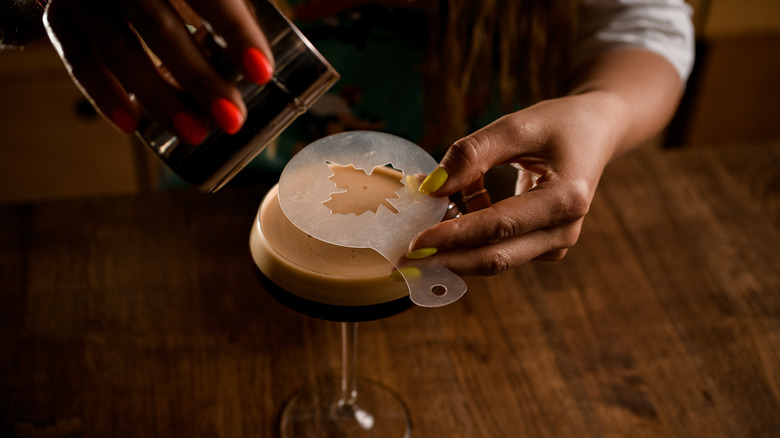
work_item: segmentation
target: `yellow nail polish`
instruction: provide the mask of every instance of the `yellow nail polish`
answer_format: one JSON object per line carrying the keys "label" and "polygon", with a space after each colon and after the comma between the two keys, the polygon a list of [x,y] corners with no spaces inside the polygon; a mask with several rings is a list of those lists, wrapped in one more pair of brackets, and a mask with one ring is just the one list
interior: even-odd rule
{"label": "yellow nail polish", "polygon": [[432,193],[440,189],[444,184],[447,180],[448,176],[447,171],[442,167],[438,167],[428,175],[420,185],[419,190],[421,193],[428,194]]}
{"label": "yellow nail polish", "polygon": [[419,269],[415,267],[404,267],[399,269],[392,272],[389,278],[393,281],[404,281],[405,278],[411,279],[415,279],[420,277],[421,273]]}
{"label": "yellow nail polish", "polygon": [[420,248],[407,253],[405,257],[411,259],[419,259],[427,257],[433,255],[437,252],[437,248],[427,247],[429,248]]}

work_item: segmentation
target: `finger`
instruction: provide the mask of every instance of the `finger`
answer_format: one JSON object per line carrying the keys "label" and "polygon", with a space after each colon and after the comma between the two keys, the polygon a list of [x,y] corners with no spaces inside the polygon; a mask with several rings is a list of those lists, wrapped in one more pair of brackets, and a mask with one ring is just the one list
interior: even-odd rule
{"label": "finger", "polygon": [[[547,184],[524,194],[505,199],[487,208],[464,215],[454,220],[437,224],[419,234],[410,244],[410,251],[421,248],[436,248],[441,251],[458,248],[473,247],[499,243],[506,240],[518,237],[536,230],[554,228],[580,220],[587,212],[588,200],[582,200],[573,190]],[[576,240],[578,234],[572,237]]]}
{"label": "finger", "polygon": [[137,129],[141,111],[136,101],[132,99],[100,60],[94,57],[82,58],[81,62],[75,63],[71,73],[85,96],[101,116],[119,131],[129,134]]}
{"label": "finger", "polygon": [[533,260],[542,261],[559,261],[564,258],[568,251],[567,247],[562,249],[558,249],[549,251],[534,258]]}
{"label": "finger", "polygon": [[522,153],[528,148],[527,129],[512,118],[504,116],[491,124],[457,141],[450,147],[441,161],[439,166],[447,176],[441,185],[425,192],[437,197],[450,195],[461,190],[476,181],[494,166],[505,163]]}
{"label": "finger", "polygon": [[85,27],[80,26],[78,22],[60,15],[66,13],[59,8],[61,2],[49,4],[44,14],[43,21],[53,45],[57,48],[60,56],[73,80],[100,115],[108,122],[118,130],[125,133],[131,133],[136,129],[140,114],[140,109],[137,103],[131,99],[123,88],[91,49],[90,38],[84,31]]}
{"label": "finger", "polygon": [[443,218],[441,219],[444,221],[453,219],[462,216],[462,214],[460,210],[457,205],[453,202],[452,202],[448,204],[447,209]]}
{"label": "finger", "polygon": [[202,50],[190,33],[178,13],[167,1],[155,0],[136,0],[132,2],[115,1],[117,5],[134,25],[136,30],[171,75],[183,92],[182,97],[187,96],[193,100],[202,113],[208,115],[223,131],[233,134],[241,128],[246,117],[246,108],[238,90],[211,65]]}
{"label": "finger", "polygon": [[190,4],[209,24],[214,31],[223,38],[227,45],[226,51],[235,64],[241,66],[244,74],[248,79],[259,84],[264,84],[270,81],[273,75],[274,61],[272,50],[264,34],[257,23],[254,10],[250,10],[249,3],[243,0],[228,0],[220,3],[212,0],[190,0]]}
{"label": "finger", "polygon": [[202,19],[192,8],[185,0],[168,0],[169,2],[178,13],[184,23],[197,29],[200,29],[204,23]]}
{"label": "finger", "polygon": [[92,25],[91,30],[96,33],[91,38],[99,43],[95,49],[101,60],[128,92],[133,93],[139,100],[152,118],[161,122],[184,141],[191,144],[197,144],[203,141],[208,133],[208,122],[194,106],[188,104],[186,99],[181,92],[162,76],[137,39],[119,17],[114,20],[100,21]]}
{"label": "finger", "polygon": [[[450,270],[459,275],[495,275],[533,260],[558,260],[566,254],[567,249],[574,244],[569,236],[579,234],[581,220],[564,227],[553,229],[538,230],[514,239],[506,240],[496,244],[436,253],[435,258]],[[561,257],[557,259],[547,258],[554,255]]]}
{"label": "finger", "polygon": [[518,169],[518,170],[517,178],[515,186],[515,193],[518,194],[524,193],[530,190],[535,187],[541,175],[522,168]]}
{"label": "finger", "polygon": [[465,187],[462,191],[462,200],[469,212],[477,211],[488,207],[492,205],[492,203],[488,192],[484,185],[484,177],[480,176],[477,180]]}

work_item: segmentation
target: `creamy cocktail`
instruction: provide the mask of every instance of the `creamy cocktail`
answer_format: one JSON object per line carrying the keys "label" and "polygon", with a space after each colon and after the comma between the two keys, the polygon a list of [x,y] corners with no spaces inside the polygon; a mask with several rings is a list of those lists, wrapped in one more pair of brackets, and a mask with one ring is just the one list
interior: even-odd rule
{"label": "creamy cocktail", "polygon": [[[368,248],[351,248],[329,244],[310,236],[291,223],[284,214],[278,199],[278,186],[274,186],[267,194],[260,207],[251,231],[250,246],[253,259],[262,274],[264,285],[279,300],[298,311],[320,318],[338,321],[362,321],[382,318],[406,309],[411,305],[406,282],[389,280],[394,266],[377,252]],[[403,174],[390,167],[378,167],[369,175],[361,169],[331,165],[334,174],[331,179],[345,192],[335,192],[325,204],[335,214],[373,214],[380,208],[395,209],[385,199],[396,197],[394,193],[405,186],[399,181]]]}
{"label": "creamy cocktail", "polygon": [[[440,273],[431,263],[412,266],[418,273],[416,278],[402,259],[414,234],[438,222],[444,214],[446,203],[419,193],[417,175],[429,174],[437,164],[425,151],[410,142],[388,134],[360,131],[333,135],[312,143],[296,155],[285,168],[278,185],[272,188],[262,201],[251,230],[250,241],[251,254],[264,289],[289,308],[317,318],[340,321],[342,338],[341,375],[338,379],[320,379],[294,393],[285,404],[279,417],[279,437],[372,437],[407,438],[411,432],[410,415],[402,400],[384,385],[356,377],[357,321],[368,321],[393,315],[411,307],[410,290],[433,295],[433,290],[414,288],[439,284]],[[392,281],[394,266],[387,258],[399,263],[405,274],[402,281]]]}

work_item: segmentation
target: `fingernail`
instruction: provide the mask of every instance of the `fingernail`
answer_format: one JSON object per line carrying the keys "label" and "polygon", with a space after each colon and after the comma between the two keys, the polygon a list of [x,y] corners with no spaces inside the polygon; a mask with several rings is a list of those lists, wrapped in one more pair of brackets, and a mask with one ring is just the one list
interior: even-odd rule
{"label": "fingernail", "polygon": [[178,133],[185,142],[195,145],[201,143],[205,138],[208,133],[207,127],[201,123],[194,117],[186,113],[176,113],[173,118],[173,122]]}
{"label": "fingernail", "polygon": [[136,129],[137,123],[136,119],[127,111],[121,108],[117,108],[112,111],[110,117],[111,120],[118,129],[125,133],[132,133]]}
{"label": "fingernail", "polygon": [[393,281],[403,281],[407,278],[410,279],[414,279],[418,278],[421,274],[420,270],[415,267],[403,267],[392,272],[389,278]]}
{"label": "fingernail", "polygon": [[273,69],[269,60],[258,48],[250,47],[244,52],[242,62],[243,60],[244,69],[248,79],[258,84],[262,85],[268,83],[271,79],[273,75]]}
{"label": "fingernail", "polygon": [[409,259],[419,259],[431,256],[437,252],[437,248],[430,247],[426,248],[421,248],[411,251],[404,256]]}
{"label": "fingernail", "polygon": [[224,98],[220,98],[215,100],[211,108],[212,115],[220,128],[228,134],[234,134],[239,131],[243,123],[243,115],[237,106],[232,102]]}
{"label": "fingernail", "polygon": [[420,193],[428,194],[432,193],[440,189],[444,184],[447,180],[448,176],[447,171],[442,167],[438,167],[433,171],[424,179],[419,188]]}

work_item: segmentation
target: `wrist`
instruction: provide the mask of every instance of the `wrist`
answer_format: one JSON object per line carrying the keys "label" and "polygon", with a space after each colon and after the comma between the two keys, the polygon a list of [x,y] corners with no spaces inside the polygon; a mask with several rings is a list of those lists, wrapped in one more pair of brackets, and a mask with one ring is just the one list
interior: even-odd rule
{"label": "wrist", "polygon": [[628,140],[630,129],[630,106],[619,94],[605,90],[597,90],[583,90],[565,97],[576,101],[580,111],[580,116],[589,126],[589,131],[598,137],[593,139],[598,141],[601,146],[601,156],[605,164],[615,157],[630,149],[632,145]]}

